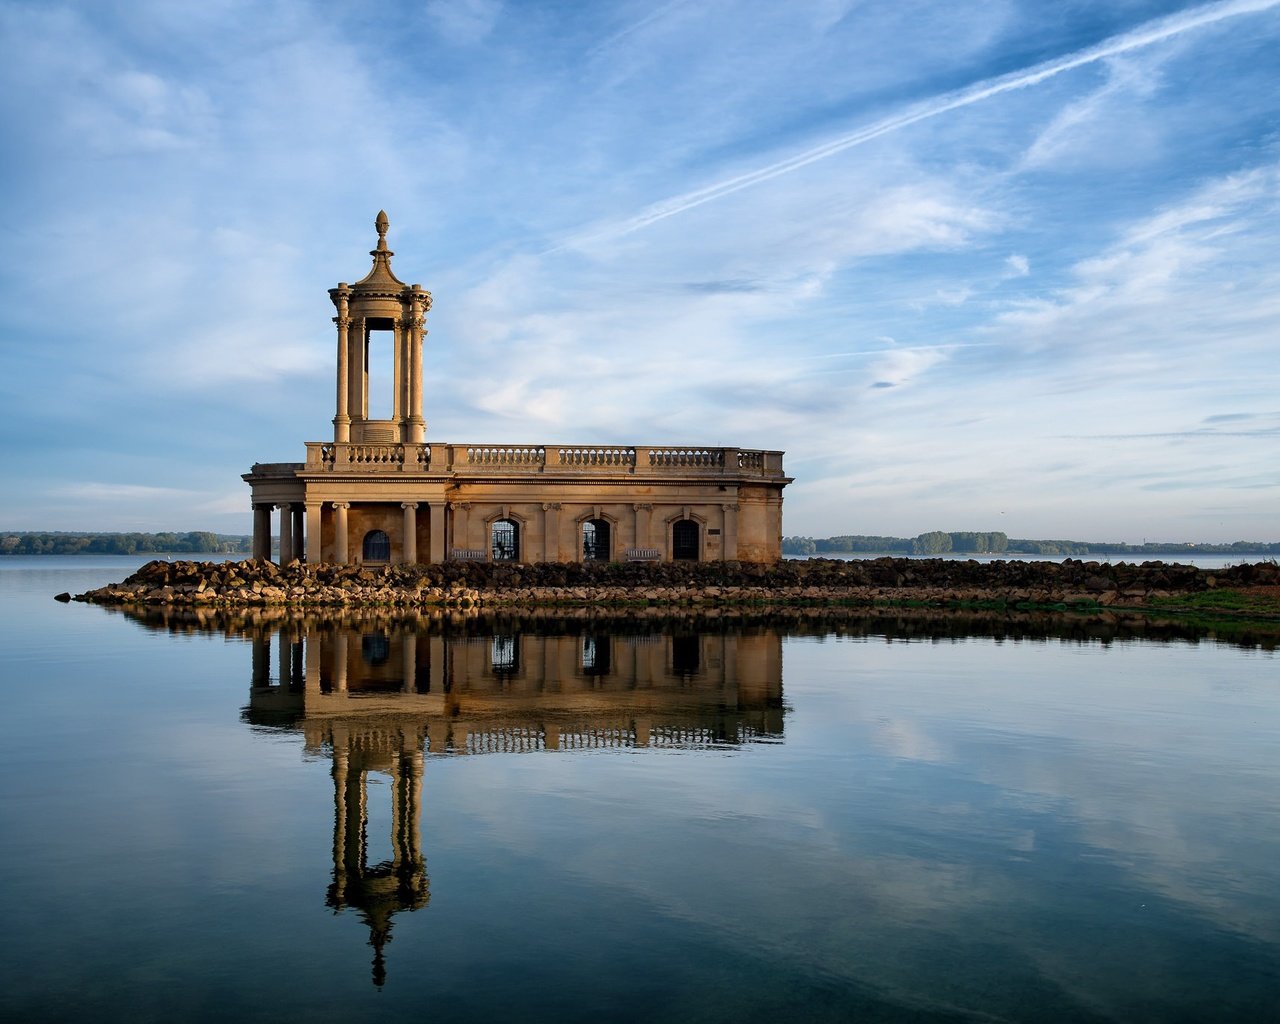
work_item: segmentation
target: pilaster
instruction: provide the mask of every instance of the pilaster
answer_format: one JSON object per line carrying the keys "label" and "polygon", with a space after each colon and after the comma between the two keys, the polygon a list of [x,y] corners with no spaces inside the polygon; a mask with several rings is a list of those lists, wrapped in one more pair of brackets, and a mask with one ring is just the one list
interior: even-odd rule
{"label": "pilaster", "polygon": [[319,564],[322,560],[321,535],[321,516],[322,502],[306,502],[305,506],[306,524],[305,547],[305,559],[308,564]]}
{"label": "pilaster", "polygon": [[433,502],[428,505],[429,513],[429,542],[430,546],[429,561],[437,564],[446,560],[446,536],[445,519],[446,507],[444,503],[438,502]]}
{"label": "pilaster", "polygon": [[544,545],[543,561],[559,561],[560,519],[561,503],[543,503],[541,507],[544,513],[543,529]]}
{"label": "pilaster", "polygon": [[721,559],[726,560],[735,560],[737,556],[737,523],[739,507],[735,502],[721,505],[722,513],[722,533],[721,540],[722,544]]}

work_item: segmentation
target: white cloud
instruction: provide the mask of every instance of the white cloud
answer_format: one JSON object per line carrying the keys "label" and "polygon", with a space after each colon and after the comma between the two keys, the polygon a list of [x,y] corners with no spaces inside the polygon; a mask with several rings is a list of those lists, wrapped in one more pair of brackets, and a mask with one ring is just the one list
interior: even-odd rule
{"label": "white cloud", "polygon": [[1012,254],[1007,257],[1005,262],[1008,272],[1008,276],[1016,278],[1029,276],[1030,271],[1030,266],[1028,258],[1024,255],[1018,254]]}

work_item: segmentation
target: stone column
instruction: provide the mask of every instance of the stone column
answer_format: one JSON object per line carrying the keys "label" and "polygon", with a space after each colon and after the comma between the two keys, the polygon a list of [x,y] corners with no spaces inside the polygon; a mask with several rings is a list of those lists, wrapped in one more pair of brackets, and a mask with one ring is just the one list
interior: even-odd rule
{"label": "stone column", "polygon": [[409,347],[410,358],[409,379],[410,388],[409,403],[409,440],[413,443],[422,443],[425,436],[425,423],[423,412],[422,378],[423,374],[422,353],[425,330],[424,312],[430,308],[431,296],[422,290],[420,285],[413,285],[412,290]]}
{"label": "stone column", "polygon": [[365,317],[352,318],[351,327],[354,331],[354,345],[350,332],[349,337],[348,407],[357,419],[367,419],[367,333]]}
{"label": "stone column", "polygon": [[392,418],[400,428],[400,442],[409,441],[406,421],[407,415],[407,378],[408,362],[405,356],[406,341],[408,333],[406,320],[401,317],[393,320],[393,403]]}
{"label": "stone column", "polygon": [[270,686],[270,651],[269,638],[259,633],[253,636],[251,641],[252,651],[252,679],[251,686],[255,689],[262,689]]}
{"label": "stone column", "polygon": [[287,693],[291,690],[293,662],[292,642],[287,630],[281,629],[278,635],[279,683],[281,693]]}
{"label": "stone column", "polygon": [[[433,634],[428,637],[428,686],[429,692],[442,696],[446,692],[447,672],[447,646],[443,637]],[[441,752],[437,748],[433,747],[432,752]]]}
{"label": "stone column", "polygon": [[346,803],[349,767],[349,756],[347,748],[341,745],[334,739],[332,761],[332,776],[334,784],[334,847],[333,854],[335,879],[340,893],[346,879],[346,845],[347,807]]}
{"label": "stone column", "polygon": [[429,523],[429,562],[438,564],[446,559],[446,553],[445,504],[438,502],[433,502],[428,505]]}
{"label": "stone column", "polygon": [[253,508],[254,512],[253,555],[254,559],[269,559],[271,552],[271,518],[272,506],[268,504],[255,504]]}
{"label": "stone column", "polygon": [[350,383],[349,329],[351,325],[348,300],[349,292],[348,285],[344,282],[339,284],[334,300],[339,314],[333,319],[337,326],[337,337],[338,343],[337,362],[336,411],[334,422],[334,443],[347,443],[350,439],[350,417],[349,413]]}
{"label": "stone column", "polygon": [[334,561],[339,564],[347,564],[349,560],[348,551],[348,534],[347,511],[350,503],[344,502],[333,502],[335,513],[335,536]]}
{"label": "stone column", "polygon": [[334,636],[333,665],[333,691],[337,693],[346,694],[348,687],[347,668],[348,646],[346,629],[340,625],[335,631]]}
{"label": "stone column", "polygon": [[402,561],[406,564],[415,564],[417,560],[416,521],[416,511],[419,505],[414,502],[402,502],[401,506],[403,510],[403,530]]}
{"label": "stone column", "polygon": [[293,522],[290,504],[282,504],[278,506],[280,512],[279,523],[280,542],[279,563],[282,567],[293,559],[292,526]]}
{"label": "stone column", "polygon": [[321,521],[322,502],[306,502],[305,507],[306,525],[305,548],[305,561],[310,564],[319,564],[322,560],[322,551],[321,540],[322,536]]}
{"label": "stone column", "polygon": [[406,808],[402,753],[398,752],[391,757],[388,769],[391,776],[391,805],[392,817],[390,838],[392,846],[393,865],[399,865],[402,860],[403,845],[402,841],[404,816]]}
{"label": "stone column", "polygon": [[318,695],[320,691],[320,632],[312,627],[306,631],[304,639],[305,677],[305,689],[309,700],[312,695]]}
{"label": "stone column", "polygon": [[416,633],[407,630],[402,633],[402,693],[415,693],[416,685]]}
{"label": "stone column", "polygon": [[292,518],[293,557],[300,560],[305,560],[305,509],[303,504],[294,503],[290,506]]}

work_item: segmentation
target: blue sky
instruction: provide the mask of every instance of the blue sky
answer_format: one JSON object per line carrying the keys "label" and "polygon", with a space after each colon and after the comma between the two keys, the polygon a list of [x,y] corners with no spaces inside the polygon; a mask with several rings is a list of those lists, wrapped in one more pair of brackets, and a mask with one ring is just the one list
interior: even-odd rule
{"label": "blue sky", "polygon": [[376,211],[386,208],[398,275],[433,291],[423,386],[429,439],[459,443],[683,443],[784,449],[790,475],[783,526],[788,535],[1004,529],[1010,536],[1213,541],[1280,538],[1280,0],[1209,3],[872,0],[525,3],[473,0],[358,5],[290,0],[0,2],[0,107],[3,111],[0,420],[6,487],[0,529],[250,529],[247,488],[238,477],[255,461],[302,460],[302,442],[332,437],[334,340],[327,288],[366,273]]}

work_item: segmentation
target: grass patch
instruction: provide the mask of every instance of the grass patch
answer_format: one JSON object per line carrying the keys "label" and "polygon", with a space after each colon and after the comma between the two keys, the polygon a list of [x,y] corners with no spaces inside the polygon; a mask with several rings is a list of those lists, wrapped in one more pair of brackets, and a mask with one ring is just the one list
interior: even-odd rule
{"label": "grass patch", "polygon": [[1191,594],[1149,599],[1149,607],[1163,610],[1205,614],[1243,615],[1268,617],[1280,615],[1280,596],[1266,593],[1261,594],[1229,589],[1217,589]]}

